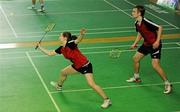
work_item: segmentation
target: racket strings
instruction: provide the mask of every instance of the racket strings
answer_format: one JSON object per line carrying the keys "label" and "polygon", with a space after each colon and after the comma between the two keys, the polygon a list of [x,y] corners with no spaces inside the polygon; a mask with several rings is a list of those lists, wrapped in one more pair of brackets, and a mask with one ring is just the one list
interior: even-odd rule
{"label": "racket strings", "polygon": [[122,50],[118,49],[113,49],[109,52],[111,53],[109,54],[111,58],[119,58],[121,54]]}

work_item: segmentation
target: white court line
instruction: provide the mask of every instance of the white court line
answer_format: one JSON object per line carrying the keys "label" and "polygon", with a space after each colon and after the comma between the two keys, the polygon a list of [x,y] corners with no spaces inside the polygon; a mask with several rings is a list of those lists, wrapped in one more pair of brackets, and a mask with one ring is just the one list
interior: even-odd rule
{"label": "white court line", "polygon": [[[86,55],[87,54],[103,54],[110,53],[111,50],[106,50],[108,51],[104,51],[90,52],[84,52],[82,53]],[[164,50],[169,50],[180,49],[180,47],[171,47],[167,48],[161,48]],[[134,52],[138,50],[136,50],[121,50],[121,52]],[[33,57],[38,57],[36,58],[41,57],[48,57],[45,55],[40,55],[36,56],[30,56]],[[58,56],[57,54],[56,56]],[[61,54],[60,56],[62,56]],[[0,57],[0,59],[1,59],[1,58]],[[3,59],[4,59],[4,58],[3,57]]]}
{"label": "white court line", "polygon": [[57,112],[61,112],[60,109],[53,98],[50,92],[47,87],[47,86],[44,81],[36,66],[35,65],[28,52],[26,52],[26,56],[27,56],[30,62],[38,76],[41,82],[49,96],[57,111]]}
{"label": "white court line", "polygon": [[[67,12],[46,12],[47,15],[60,15],[73,14],[80,14],[93,13],[103,13],[103,12],[105,13],[108,12],[106,13],[111,12],[120,12],[117,10],[97,10],[95,11],[81,11]],[[30,13],[26,13],[24,14],[17,14],[13,16],[40,16],[38,14]],[[130,11],[130,9],[125,9],[125,11]]]}
{"label": "white court line", "polygon": [[[146,87],[150,87],[155,86],[164,85],[164,83],[157,83],[155,84],[149,84],[137,85],[123,86],[119,86],[107,87],[101,88],[104,90],[118,89],[131,88]],[[69,90],[58,91],[54,91],[50,92],[52,94],[64,92],[63,93],[69,92],[67,93],[77,92],[92,91],[92,89],[88,88],[90,89],[83,89]],[[180,82],[170,82],[173,84],[180,84]]]}
{"label": "white court line", "polygon": [[0,4],[0,9],[4,16],[9,26],[13,33],[16,38],[18,38],[17,33],[16,34],[15,30],[9,20],[4,10],[3,9],[3,8]]}
{"label": "white court line", "polygon": [[180,42],[179,42],[175,44],[179,45],[177,46],[180,46]]}
{"label": "white court line", "polygon": [[[83,54],[86,54],[84,55],[89,54],[103,54],[110,53],[111,50],[105,50],[107,51],[103,50],[105,51],[90,52],[83,52]],[[6,57],[0,58],[0,60],[5,60],[8,59],[6,60],[11,59],[18,59],[27,58],[23,56],[15,57],[16,56],[12,57]],[[164,50],[169,50],[180,49],[180,47],[170,47],[166,48],[161,48]],[[45,57],[50,57],[46,55],[35,55],[30,57],[38,58]],[[135,50],[123,50],[120,52],[133,52],[137,50]],[[30,53],[35,52],[33,51],[29,52],[27,53]],[[63,56],[61,55],[55,55],[58,56]]]}
{"label": "white court line", "polygon": [[[112,34],[117,33],[115,34],[120,33],[133,32],[135,32],[135,30],[127,30],[123,31],[120,30],[116,31],[109,31],[105,32],[107,31],[103,32],[92,32],[88,33],[88,32],[85,34],[89,35],[102,34]],[[43,35],[34,35],[32,36],[20,36],[17,38],[33,38],[38,37]],[[59,36],[59,32],[58,34],[49,34],[45,37],[58,37]],[[162,30],[167,31],[175,30],[177,28],[165,28]],[[79,33],[72,33],[75,35],[79,35]],[[2,38],[1,40],[5,39],[6,38]]]}
{"label": "white court line", "polygon": [[[82,50],[85,50],[98,49],[112,48],[114,48],[119,47],[117,48],[124,47],[129,47],[132,45],[130,44],[125,44],[123,45],[112,45],[114,46],[110,45],[112,46],[107,45],[103,46],[91,47],[81,47],[78,49]],[[0,52],[0,54],[20,54],[20,53],[24,54],[24,52],[34,53],[38,53],[39,52],[40,54],[40,51],[34,50],[35,51],[28,50],[30,51],[23,51],[9,52],[8,53],[6,52],[7,53]],[[170,44],[174,45],[173,44],[175,45],[179,42],[168,42],[166,43],[162,43],[162,45],[172,45]]]}
{"label": "white court line", "polygon": [[[178,29],[180,28],[176,26],[161,18],[152,13],[147,10],[146,11],[146,12],[157,18],[170,25],[177,29]],[[124,0],[125,2],[133,6],[134,6],[136,5],[131,2],[127,0]]]}
{"label": "white court line", "polygon": [[[0,3],[12,3],[25,2],[29,2],[30,4],[30,1],[24,0],[18,0],[14,1],[10,0],[5,0],[7,1],[0,1]],[[51,2],[58,1],[62,1],[60,0],[45,0],[50,2],[53,1]]]}
{"label": "white court line", "polygon": [[132,18],[132,16],[131,15],[127,13],[123,10],[111,3],[106,0],[103,1],[105,2],[119,11],[120,11],[129,16]]}
{"label": "white court line", "polygon": [[[136,27],[130,27],[126,26],[128,27],[124,26],[126,27],[106,27],[102,28],[104,27],[100,28],[85,28],[89,31],[93,31],[96,30],[94,31],[105,30],[114,30],[118,29],[116,30],[121,29],[133,29]],[[61,30],[51,31],[51,33],[56,32],[64,31],[68,31],[73,32],[71,31],[75,32],[77,32],[75,31],[79,32],[79,28],[78,30],[76,29],[65,29]],[[30,34],[43,33],[41,32],[28,32],[24,33],[17,33],[20,34]],[[169,26],[171,25],[162,25],[164,27]],[[167,28],[170,29],[175,29],[173,28]],[[166,29],[166,28],[165,27],[165,29]]]}

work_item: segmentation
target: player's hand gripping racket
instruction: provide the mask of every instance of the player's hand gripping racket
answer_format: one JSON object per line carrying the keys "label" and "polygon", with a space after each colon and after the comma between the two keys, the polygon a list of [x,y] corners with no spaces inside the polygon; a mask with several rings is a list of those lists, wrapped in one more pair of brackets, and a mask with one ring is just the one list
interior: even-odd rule
{"label": "player's hand gripping racket", "polygon": [[43,31],[45,31],[42,37],[39,41],[35,48],[36,50],[39,46],[39,45],[42,41],[48,32],[52,31],[55,26],[55,23],[48,23],[48,24],[45,30]]}

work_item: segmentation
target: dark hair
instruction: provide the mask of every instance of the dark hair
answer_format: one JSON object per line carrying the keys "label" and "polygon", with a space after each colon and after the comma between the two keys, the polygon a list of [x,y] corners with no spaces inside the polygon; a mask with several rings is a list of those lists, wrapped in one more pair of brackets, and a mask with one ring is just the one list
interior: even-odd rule
{"label": "dark hair", "polygon": [[77,38],[77,36],[75,35],[71,35],[71,33],[69,32],[63,32],[62,35],[67,38],[67,41],[76,40]]}
{"label": "dark hair", "polygon": [[137,8],[137,9],[141,14],[141,15],[143,18],[145,14],[145,10],[144,6],[140,5],[137,5],[133,8]]}

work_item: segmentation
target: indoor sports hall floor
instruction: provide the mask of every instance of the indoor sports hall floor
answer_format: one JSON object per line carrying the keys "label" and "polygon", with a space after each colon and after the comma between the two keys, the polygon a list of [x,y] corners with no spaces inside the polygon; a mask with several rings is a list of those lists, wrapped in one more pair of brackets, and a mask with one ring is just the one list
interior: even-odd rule
{"label": "indoor sports hall floor", "polygon": [[[46,8],[46,13],[41,13],[27,9],[27,7],[31,5],[31,0],[0,0],[0,112],[180,112],[180,57],[180,16],[175,14],[173,11],[159,6],[160,10],[166,13],[160,13],[148,7],[155,5],[144,0],[45,0]],[[49,57],[34,49],[35,44],[42,36],[45,28],[50,21],[56,23],[55,29],[46,36],[43,44],[46,48],[53,49],[57,48],[59,43],[57,41],[59,33],[66,31],[70,31],[74,34],[78,34],[81,27],[88,30],[83,42],[79,46],[82,52],[87,56],[94,66],[94,76],[97,83],[102,87],[112,100],[113,104],[109,109],[101,109],[100,107],[102,100],[96,93],[89,88],[83,75],[70,76],[63,88],[63,92],[58,92],[48,83],[53,80],[57,80],[60,70],[71,63],[67,61],[61,56]],[[132,63],[132,57],[135,52],[136,51],[124,50],[118,59],[113,59],[109,57],[109,51],[115,48],[127,49],[132,43],[135,38],[136,34],[134,27],[134,21],[131,17],[131,9],[136,4],[144,4],[147,10],[146,16],[157,23],[162,25],[164,29],[163,36],[163,46],[161,63],[169,79],[173,85],[173,93],[168,95],[163,94],[164,85],[162,81],[152,68],[150,58],[148,55],[141,63],[141,77],[143,82],[139,84],[127,83],[125,80],[131,76],[133,72]]]}

